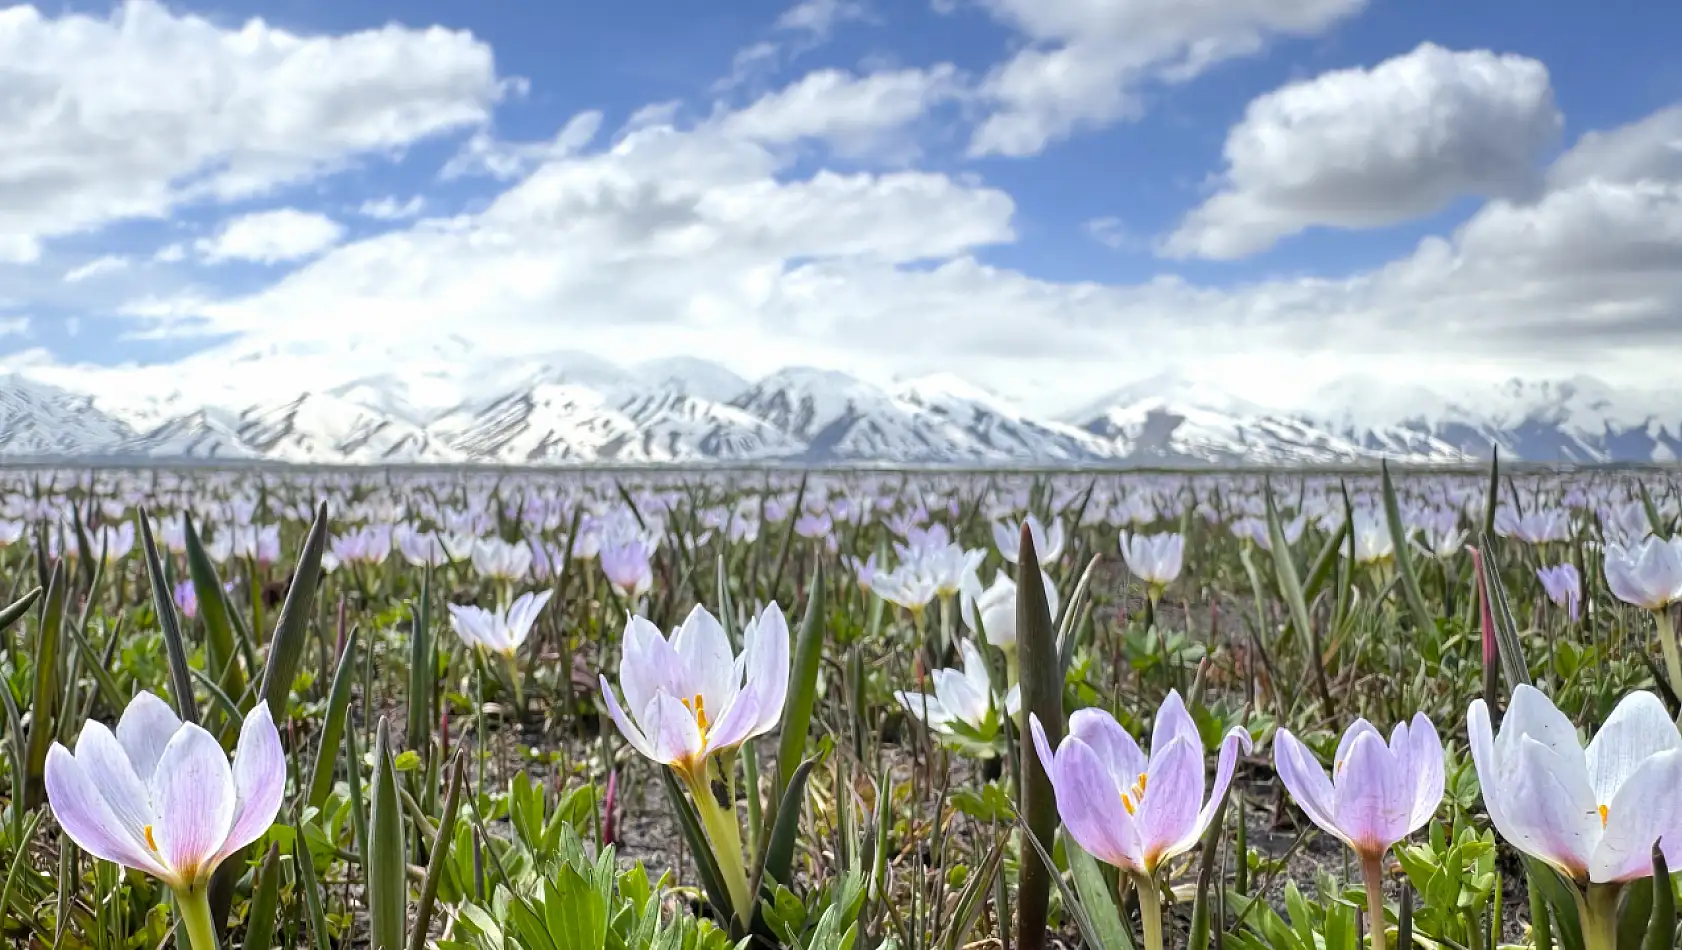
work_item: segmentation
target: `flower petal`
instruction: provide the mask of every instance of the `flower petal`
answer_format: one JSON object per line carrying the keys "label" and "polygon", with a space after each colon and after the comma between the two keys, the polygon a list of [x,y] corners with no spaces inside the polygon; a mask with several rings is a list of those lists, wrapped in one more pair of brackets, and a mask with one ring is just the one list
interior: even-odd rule
{"label": "flower petal", "polygon": [[1202,750],[1202,737],[1177,690],[1171,690],[1159,708],[1153,728],[1151,743],[1151,754],[1153,759],[1175,739],[1181,737],[1187,738]]}
{"label": "flower petal", "polygon": [[1637,691],[1621,700],[1587,747],[1586,756],[1589,779],[1596,801],[1601,804],[1610,804],[1626,780],[1647,760],[1657,754],[1682,747],[1682,736],[1660,700],[1651,692]]}
{"label": "flower petal", "polygon": [[1425,826],[1438,809],[1445,791],[1444,761],[1440,738],[1432,722],[1424,713],[1417,713],[1406,730],[1406,749],[1397,754],[1406,762],[1404,776],[1412,775],[1412,797],[1409,820],[1406,834],[1411,834]]}
{"label": "flower petal", "polygon": [[1134,819],[1123,806],[1119,791],[1111,780],[1107,769],[1092,749],[1079,739],[1071,737],[1065,739],[1057,753],[1054,783],[1058,811],[1074,840],[1095,857],[1118,868],[1145,871],[1139,832]]}
{"label": "flower petal", "polygon": [[1348,843],[1349,838],[1338,825],[1334,814],[1335,794],[1333,786],[1323,767],[1314,758],[1310,750],[1287,729],[1281,728],[1274,737],[1274,758],[1276,771],[1289,794],[1311,821],[1323,830]]}
{"label": "flower petal", "polygon": [[688,679],[677,656],[657,627],[643,616],[629,616],[625,627],[619,671],[619,680],[628,709],[638,713],[645,709],[657,693],[663,690],[686,698],[690,696]]}
{"label": "flower petal", "polygon": [[157,764],[170,740],[181,727],[181,720],[167,703],[149,691],[140,691],[128,704],[116,728],[116,737],[129,757],[137,777],[144,784],[149,784]]}
{"label": "flower petal", "polygon": [[1205,765],[1201,741],[1180,734],[1164,747],[1153,747],[1144,799],[1136,817],[1146,870],[1152,870],[1158,862],[1176,854],[1186,838],[1195,833],[1198,814],[1204,799]]}
{"label": "flower petal", "polygon": [[1668,750],[1649,757],[1631,772],[1607,807],[1604,832],[1590,859],[1589,868],[1591,882],[1600,883],[1636,880],[1652,875],[1652,846],[1665,838],[1667,859],[1682,836],[1682,817],[1677,790],[1682,787],[1682,750]]}
{"label": "flower petal", "polygon": [[45,767],[45,786],[50,807],[63,832],[82,849],[98,858],[145,872],[159,878],[167,878],[168,872],[150,853],[143,842],[137,841],[103,798],[83,765],[62,745],[54,743],[48,754]]}
{"label": "flower petal", "polygon": [[946,729],[954,717],[947,711],[937,696],[919,692],[896,691],[893,696],[907,712],[924,723],[930,728],[940,732]]}
{"label": "flower petal", "polygon": [[145,827],[154,823],[155,818],[147,789],[137,776],[128,756],[118,740],[103,724],[89,720],[78,738],[75,753],[76,759],[132,840],[145,845]]}
{"label": "flower petal", "polygon": [[655,696],[641,718],[648,730],[648,735],[654,754],[651,758],[664,763],[688,766],[698,764],[704,755],[705,747],[696,721],[692,713],[675,696],[662,692]]}
{"label": "flower petal", "polygon": [[261,837],[274,822],[283,799],[287,773],[285,753],[267,702],[258,703],[245,717],[233,757],[232,772],[236,801],[233,821],[220,855],[225,857]]}
{"label": "flower petal", "polygon": [[1211,822],[1231,782],[1239,752],[1249,753],[1252,748],[1252,741],[1248,731],[1236,726],[1229,730],[1222,743],[1215,778],[1207,799],[1198,813],[1195,826],[1175,849],[1175,854],[1187,849],[1201,837]]}
{"label": "flower petal", "polygon": [[1358,852],[1367,855],[1380,855],[1404,835],[1411,815],[1412,791],[1407,776],[1400,774],[1395,756],[1379,734],[1375,731],[1360,731],[1339,766],[1334,781],[1336,789],[1334,817],[1344,836]]}
{"label": "flower petal", "polygon": [[1109,770],[1119,789],[1125,789],[1132,786],[1149,769],[1149,760],[1132,736],[1105,710],[1095,707],[1088,707],[1075,711],[1069,718],[1069,733],[1089,745]]}
{"label": "flower petal", "polygon": [[614,691],[603,674],[599,683],[600,689],[606,703],[610,717],[626,740],[637,752],[650,759],[656,759],[653,746],[636,723],[632,722],[622,708]]}
{"label": "flower petal", "polygon": [[671,644],[680,661],[694,692],[702,696],[708,710],[721,714],[740,687],[740,681],[735,675],[735,654],[721,624],[705,608],[697,604],[671,638]]}
{"label": "flower petal", "polygon": [[1570,877],[1580,879],[1586,873],[1592,853],[1602,834],[1598,810],[1591,797],[1586,799],[1586,780],[1583,795],[1573,791],[1565,779],[1569,768],[1553,750],[1533,737],[1521,736],[1510,767],[1502,779],[1502,810],[1510,830],[1504,834],[1515,848],[1558,867]]}
{"label": "flower petal", "polygon": [[752,648],[743,676],[746,681],[759,683],[762,690],[758,692],[759,718],[752,735],[761,735],[773,728],[780,722],[786,701],[791,665],[791,646],[790,633],[785,616],[777,603],[772,601],[749,626],[752,637]]}
{"label": "flower petal", "polygon": [[229,760],[215,737],[197,725],[186,724],[175,734],[160,759],[151,784],[151,798],[158,818],[153,835],[164,864],[187,884],[209,875],[214,869],[214,861],[228,837],[235,811],[237,798]]}

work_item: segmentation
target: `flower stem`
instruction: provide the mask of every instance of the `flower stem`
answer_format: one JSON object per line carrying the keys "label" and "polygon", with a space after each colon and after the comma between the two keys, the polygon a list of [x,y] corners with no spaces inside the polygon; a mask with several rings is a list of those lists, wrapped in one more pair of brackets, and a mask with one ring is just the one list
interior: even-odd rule
{"label": "flower stem", "polygon": [[744,926],[750,920],[754,904],[746,873],[739,824],[733,805],[727,810],[717,802],[704,775],[689,781],[692,795],[731,900],[735,916]]}
{"label": "flower stem", "polygon": [[1164,946],[1161,914],[1160,891],[1157,881],[1150,875],[1140,874],[1135,877],[1135,889],[1138,895],[1143,943],[1143,950],[1163,950]]}
{"label": "flower stem", "polygon": [[1682,651],[1679,651],[1677,634],[1666,610],[1662,608],[1653,612],[1657,626],[1663,655],[1672,689],[1678,695],[1682,695]]}
{"label": "flower stem", "polygon": [[209,901],[208,886],[175,891],[177,913],[182,929],[186,932],[191,950],[218,950],[218,940]]}
{"label": "flower stem", "polygon": [[1617,943],[1618,903],[1622,887],[1616,884],[1589,884],[1585,896],[1579,894],[1577,898],[1584,950],[1615,950]]}
{"label": "flower stem", "polygon": [[1371,950],[1385,950],[1387,939],[1387,928],[1383,895],[1383,867],[1384,853],[1361,855],[1361,866],[1367,903],[1367,921],[1371,942]]}

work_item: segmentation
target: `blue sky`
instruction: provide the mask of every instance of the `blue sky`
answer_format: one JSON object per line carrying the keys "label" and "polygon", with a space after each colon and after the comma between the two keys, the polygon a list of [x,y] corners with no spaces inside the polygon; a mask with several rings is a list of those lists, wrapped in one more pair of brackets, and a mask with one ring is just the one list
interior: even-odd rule
{"label": "blue sky", "polygon": [[[276,374],[292,385],[331,385],[369,357],[402,362],[403,347],[468,336],[483,357],[579,348],[623,362],[651,356],[704,355],[749,376],[791,363],[820,363],[879,379],[953,370],[1015,398],[1055,408],[1164,370],[1225,383],[1247,395],[1366,374],[1428,384],[1588,371],[1640,383],[1662,376],[1682,328],[1682,172],[1680,7],[1665,4],[1405,3],[1388,0],[1206,0],[1195,17],[1168,0],[734,0],[728,3],[155,2],[7,9],[0,55],[0,80],[27,92],[1,111],[0,194],[39,208],[0,216],[0,358],[59,382],[110,380],[135,369],[202,378],[257,346],[298,358]],[[801,107],[768,109],[799,88]],[[1257,146],[1233,162],[1223,148]]]}

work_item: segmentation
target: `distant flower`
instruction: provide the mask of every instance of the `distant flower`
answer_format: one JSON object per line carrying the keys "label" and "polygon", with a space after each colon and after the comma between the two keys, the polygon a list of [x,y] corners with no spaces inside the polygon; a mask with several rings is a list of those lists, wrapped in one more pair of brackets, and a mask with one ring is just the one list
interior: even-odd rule
{"label": "distant flower", "polygon": [[609,546],[604,546],[599,553],[601,569],[613,587],[624,597],[634,601],[651,589],[653,577],[651,557],[652,549],[639,540],[631,540]]}
{"label": "distant flower", "polygon": [[829,535],[833,528],[833,522],[831,516],[826,512],[815,513],[807,512],[800,515],[794,522],[793,529],[796,534],[804,538],[817,538]]}
{"label": "distant flower", "polygon": [[1370,511],[1357,510],[1351,527],[1354,537],[1354,559],[1358,565],[1367,565],[1390,559],[1394,555],[1395,546],[1386,517]]}
{"label": "distant flower", "polygon": [[1002,725],[998,712],[1001,704],[1007,714],[1014,716],[1020,708],[1020,690],[1012,686],[1003,698],[995,694],[988,667],[974,643],[964,639],[959,645],[963,668],[934,670],[931,676],[934,686],[933,694],[896,691],[894,696],[901,706],[935,732],[949,735],[955,734],[960,727],[982,740],[991,739]]}
{"label": "distant flower", "polygon": [[1538,568],[1537,574],[1549,599],[1555,606],[1566,608],[1572,622],[1577,622],[1580,614],[1580,576],[1575,565],[1567,562],[1555,566]]}
{"label": "distant flower", "polygon": [[1184,538],[1177,533],[1146,535],[1123,532],[1120,537],[1121,552],[1128,569],[1148,586],[1153,597],[1180,575],[1183,565]]}
{"label": "distant flower", "polygon": [[1682,597],[1682,536],[1667,540],[1651,535],[1634,545],[1626,546],[1613,542],[1605,545],[1604,574],[1611,592],[1622,601],[1652,610],[1661,610]]}
{"label": "distant flower", "polygon": [[[991,586],[982,591],[978,580],[972,578],[961,600],[961,613],[965,626],[973,632],[984,636],[990,644],[1008,652],[1015,649],[1018,637],[1017,614],[1017,586],[1004,572],[998,572]],[[1041,576],[1051,617],[1055,620],[1058,614],[1059,602],[1058,593],[1050,577],[1042,572]]]}
{"label": "distant flower", "polygon": [[553,592],[546,590],[539,593],[529,592],[520,596],[505,610],[488,610],[470,605],[447,604],[452,626],[465,643],[492,653],[511,655],[524,643],[537,616],[550,599]]}
{"label": "distant flower", "polygon": [[[1043,564],[1055,563],[1061,555],[1065,542],[1065,534],[1061,521],[1053,519],[1049,528],[1044,527],[1035,515],[1029,513],[1023,521],[1027,526],[1033,541],[1037,559]],[[995,544],[1004,560],[1012,564],[1018,563],[1021,526],[1005,521],[992,523],[992,532]]]}

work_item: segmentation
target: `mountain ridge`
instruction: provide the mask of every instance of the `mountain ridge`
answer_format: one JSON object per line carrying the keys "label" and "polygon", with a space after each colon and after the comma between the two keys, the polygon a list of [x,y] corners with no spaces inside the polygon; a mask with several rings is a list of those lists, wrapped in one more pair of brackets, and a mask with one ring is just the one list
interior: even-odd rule
{"label": "mountain ridge", "polygon": [[[1173,466],[1340,465],[1391,462],[1436,465],[1481,462],[1498,448],[1509,459],[1546,463],[1663,463],[1682,459],[1682,396],[1622,391],[1589,377],[1501,384],[1488,390],[1449,393],[1351,380],[1325,388],[1308,409],[1271,408],[1166,374],[1131,384],[1061,417],[1036,416],[954,374],[940,373],[881,386],[829,368],[787,367],[750,382],[722,366],[687,357],[646,362],[627,368],[578,352],[499,361],[478,369],[368,372],[282,398],[241,400],[233,389],[198,402],[179,389],[80,391],[71,384],[34,378],[24,368],[0,376],[0,459],[241,461],[344,465],[804,464]],[[434,398],[418,401],[416,384]]]}

